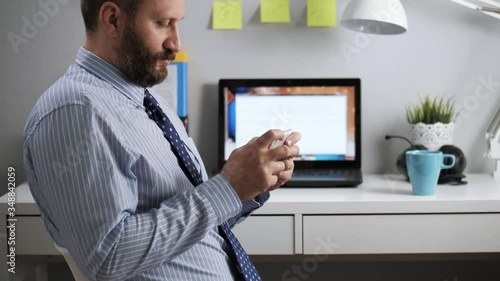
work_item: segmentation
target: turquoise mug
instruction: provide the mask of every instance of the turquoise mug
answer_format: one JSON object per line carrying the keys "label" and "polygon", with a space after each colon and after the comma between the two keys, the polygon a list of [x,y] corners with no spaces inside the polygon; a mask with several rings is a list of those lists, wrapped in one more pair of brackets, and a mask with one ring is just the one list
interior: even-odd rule
{"label": "turquoise mug", "polygon": [[[415,195],[420,195],[427,196],[434,195],[441,169],[448,169],[454,167],[456,159],[454,155],[450,154],[444,154],[440,151],[416,150],[411,150],[406,152],[406,164],[414,196]],[[444,159],[449,158],[451,159],[451,164],[447,165],[444,164]]]}

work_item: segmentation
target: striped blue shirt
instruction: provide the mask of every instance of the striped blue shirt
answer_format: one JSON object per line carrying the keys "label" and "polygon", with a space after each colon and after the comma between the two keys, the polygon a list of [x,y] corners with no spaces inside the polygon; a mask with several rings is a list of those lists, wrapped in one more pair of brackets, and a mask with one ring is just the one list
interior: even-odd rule
{"label": "striped blue shirt", "polygon": [[236,275],[228,244],[218,233],[217,226],[226,221],[233,225],[241,221],[268,199],[269,193],[264,193],[255,199],[242,203],[230,183],[220,174],[209,179],[200,156],[192,140],[187,134],[182,123],[161,97],[154,95],[179,133],[180,137],[200,165],[205,182],[195,188],[184,174],[163,133],[148,116],[143,105],[144,89],[129,82],[118,69],[87,50],[80,48],[75,64],[41,96],[32,111],[26,125],[24,139],[24,163],[31,192],[40,209],[46,228],[56,243],[67,248],[84,274],[91,280],[131,280],[135,281],[172,280],[234,280]]}

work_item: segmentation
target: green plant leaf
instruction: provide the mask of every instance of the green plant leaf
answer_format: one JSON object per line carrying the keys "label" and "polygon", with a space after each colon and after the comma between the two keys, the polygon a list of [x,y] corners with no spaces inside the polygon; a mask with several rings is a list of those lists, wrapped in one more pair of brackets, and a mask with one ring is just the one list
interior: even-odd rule
{"label": "green plant leaf", "polygon": [[454,108],[455,104],[452,98],[437,97],[437,96],[432,99],[428,96],[423,99],[419,96],[419,101],[416,106],[407,105],[405,106],[406,116],[408,123],[412,124],[416,124],[420,122],[427,124],[434,124],[440,122],[446,124],[452,122],[455,116],[455,112]]}

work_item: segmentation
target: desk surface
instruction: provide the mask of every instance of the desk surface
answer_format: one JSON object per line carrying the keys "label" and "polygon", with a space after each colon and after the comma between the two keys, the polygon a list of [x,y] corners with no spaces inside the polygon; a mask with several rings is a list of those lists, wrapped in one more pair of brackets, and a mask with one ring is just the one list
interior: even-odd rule
{"label": "desk surface", "polygon": [[[271,199],[260,209],[255,214],[372,214],[447,213],[483,213],[500,212],[500,179],[484,174],[473,174],[467,176],[468,184],[458,186],[438,185],[435,196],[413,196],[411,190],[411,185],[403,180],[399,175],[365,175],[363,184],[355,188],[282,188],[272,192]],[[39,210],[33,200],[27,184],[25,183],[16,188],[16,215],[40,215]],[[7,194],[0,198],[0,214],[6,214]]]}
{"label": "desk surface", "polygon": [[500,180],[486,174],[467,175],[468,184],[456,186],[448,185],[438,185],[434,196],[416,196],[412,194],[411,185],[398,175],[365,175],[363,184],[355,188],[301,188],[297,189],[287,188],[282,188],[273,192],[271,198],[261,209],[257,210],[255,214],[286,214],[293,210],[297,213],[304,214],[334,214],[411,213],[455,213],[500,212]]}
{"label": "desk surface", "polygon": [[[443,253],[500,253],[500,179],[495,179],[489,175],[468,175],[469,184],[462,186],[439,185],[435,196],[424,197],[411,195],[411,185],[395,175],[365,175],[365,182],[357,188],[284,188],[274,191],[269,201],[250,218],[234,230],[244,247],[253,255],[286,255],[290,258],[294,255],[349,255]],[[16,215],[21,215],[16,222],[16,255],[53,255],[58,254],[49,235],[45,230],[38,207],[34,202],[27,184],[23,184],[16,188]],[[8,253],[7,234],[7,194],[0,198],[0,215],[5,216],[0,222],[0,252]],[[4,268],[0,268],[0,280],[12,280],[13,276],[7,273],[7,255],[0,255],[0,264],[4,264]],[[325,247],[323,241],[328,241],[329,247]],[[47,280],[47,276],[42,276],[41,280]],[[330,250],[331,243],[336,246]]]}

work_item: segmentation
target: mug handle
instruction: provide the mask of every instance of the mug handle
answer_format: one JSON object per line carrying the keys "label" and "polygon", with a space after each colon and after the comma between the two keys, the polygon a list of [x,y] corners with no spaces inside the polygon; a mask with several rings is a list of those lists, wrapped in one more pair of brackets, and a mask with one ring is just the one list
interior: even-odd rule
{"label": "mug handle", "polygon": [[448,165],[446,165],[443,163],[442,162],[441,168],[444,169],[448,169],[452,168],[455,164],[456,159],[454,155],[450,154],[443,154],[443,161],[446,158],[450,158],[452,161],[452,163]]}

